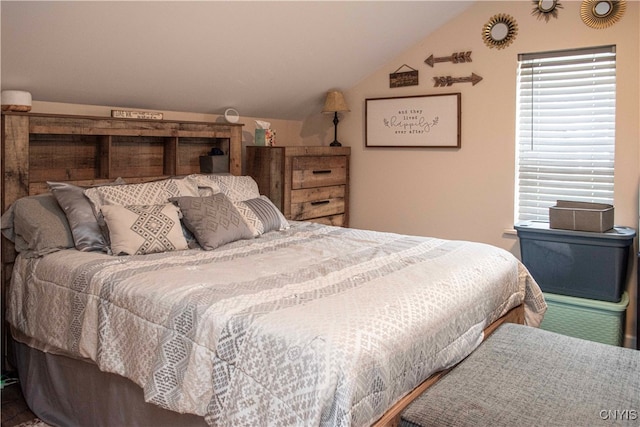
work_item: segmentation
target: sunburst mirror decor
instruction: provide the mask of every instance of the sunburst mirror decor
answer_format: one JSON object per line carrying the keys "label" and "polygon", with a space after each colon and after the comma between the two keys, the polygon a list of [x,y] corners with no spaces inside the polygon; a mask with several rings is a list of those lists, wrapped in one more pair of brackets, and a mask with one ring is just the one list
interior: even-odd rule
{"label": "sunburst mirror decor", "polygon": [[483,26],[482,35],[483,40],[489,48],[494,48],[501,49],[506,47],[512,43],[517,33],[518,29],[517,23],[513,17],[507,14],[497,14],[490,18],[488,22]]}
{"label": "sunburst mirror decor", "polygon": [[618,21],[622,16],[626,9],[626,0],[584,0],[581,5],[580,14],[583,21],[587,26],[598,29],[609,27]]}
{"label": "sunburst mirror decor", "polygon": [[534,7],[532,11],[532,15],[536,15],[538,19],[544,19],[547,23],[551,17],[557,18],[558,14],[558,9],[564,8],[558,0],[533,0]]}

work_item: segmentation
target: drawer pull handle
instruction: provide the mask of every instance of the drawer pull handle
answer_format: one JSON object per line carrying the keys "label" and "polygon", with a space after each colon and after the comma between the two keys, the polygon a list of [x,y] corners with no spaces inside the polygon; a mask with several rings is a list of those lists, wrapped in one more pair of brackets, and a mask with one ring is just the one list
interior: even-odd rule
{"label": "drawer pull handle", "polygon": [[333,171],[329,170],[313,170],[312,173],[315,174],[329,174]]}
{"label": "drawer pull handle", "polygon": [[321,201],[315,201],[311,202],[312,207],[313,206],[322,205],[330,203],[330,201],[328,200],[323,200]]}

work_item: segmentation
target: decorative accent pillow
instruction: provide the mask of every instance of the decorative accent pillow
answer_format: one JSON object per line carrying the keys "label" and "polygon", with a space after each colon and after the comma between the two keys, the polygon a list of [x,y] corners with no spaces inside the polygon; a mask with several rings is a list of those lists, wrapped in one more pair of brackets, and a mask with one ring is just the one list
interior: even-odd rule
{"label": "decorative accent pillow", "polygon": [[238,210],[224,194],[219,193],[209,197],[181,197],[173,199],[178,204],[183,215],[183,220],[187,228],[193,233],[201,247],[206,250],[211,250],[223,245],[237,240],[253,238],[253,234]]}
{"label": "decorative accent pillow", "polygon": [[217,182],[212,177],[217,175],[192,174],[187,177],[192,179],[196,184],[198,188],[198,195],[201,197],[209,197],[215,194],[223,192]]}
{"label": "decorative accent pillow", "polygon": [[84,193],[88,198],[92,204],[99,224],[103,225],[102,213],[101,212],[103,206],[108,205],[144,205],[163,204],[168,203],[170,198],[178,196],[198,196],[198,189],[196,183],[191,179],[166,179],[158,181],[135,184],[118,185],[85,189]]}
{"label": "decorative accent pillow", "polygon": [[285,217],[271,201],[268,197],[263,195],[258,198],[251,199],[240,202],[233,202],[238,209],[247,223],[255,238],[269,231],[276,230],[283,230],[291,227]]}
{"label": "decorative accent pillow", "polygon": [[188,249],[187,241],[183,235],[178,208],[172,202],[167,204],[145,205],[106,205],[102,207],[102,213],[109,230],[112,252],[117,255],[136,255]]}
{"label": "decorative accent pillow", "polygon": [[[87,197],[83,193],[84,189],[89,187],[82,187],[64,182],[47,182],[49,188],[66,215],[73,237],[76,249],[83,251],[106,251],[108,247],[108,243],[103,234],[98,223],[91,203]],[[113,183],[109,183],[96,186],[109,185],[120,185],[125,183],[122,178],[117,178]]]}
{"label": "decorative accent pillow", "polygon": [[52,194],[47,193],[38,195],[26,197],[19,199],[12,204],[2,216],[1,221],[2,232],[4,236],[15,243],[15,249],[26,257],[31,258],[39,257],[60,250],[74,247],[74,240],[65,214]]}
{"label": "decorative accent pillow", "polygon": [[259,197],[260,195],[257,183],[251,176],[238,176],[227,174],[204,175],[200,174],[196,174],[188,176],[195,180],[199,188],[200,196],[207,196],[219,193],[224,193],[232,202],[242,201]]}

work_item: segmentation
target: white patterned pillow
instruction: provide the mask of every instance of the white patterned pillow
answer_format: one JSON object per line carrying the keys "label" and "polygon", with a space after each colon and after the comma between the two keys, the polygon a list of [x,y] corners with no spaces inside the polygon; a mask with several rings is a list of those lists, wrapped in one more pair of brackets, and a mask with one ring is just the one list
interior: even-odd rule
{"label": "white patterned pillow", "polygon": [[183,179],[168,179],[151,182],[135,184],[117,185],[85,189],[84,193],[93,205],[99,223],[103,223],[101,211],[103,206],[108,205],[144,205],[163,204],[168,203],[170,198],[180,196],[198,196],[198,190],[197,185],[192,179],[187,178]]}
{"label": "white patterned pillow", "polygon": [[223,174],[219,175],[208,175],[196,174],[188,176],[196,181],[199,188],[200,196],[204,197],[219,193],[223,193],[233,202],[242,201],[259,197],[260,195],[257,183],[251,176],[239,176]]}
{"label": "white patterned pillow", "polygon": [[216,181],[211,178],[213,175],[196,174],[192,174],[187,177],[194,181],[198,188],[198,192],[200,197],[208,197],[222,192],[220,187]]}
{"label": "white patterned pillow", "polygon": [[173,203],[145,205],[106,205],[102,207],[102,213],[108,227],[112,252],[116,255],[136,255],[188,249],[187,241],[183,235],[180,220],[180,211]]}
{"label": "white patterned pillow", "polygon": [[266,196],[262,195],[260,197],[239,202],[233,202],[236,207],[240,212],[248,225],[254,236],[257,237],[267,232],[274,230],[283,230],[291,227],[284,216],[274,204]]}

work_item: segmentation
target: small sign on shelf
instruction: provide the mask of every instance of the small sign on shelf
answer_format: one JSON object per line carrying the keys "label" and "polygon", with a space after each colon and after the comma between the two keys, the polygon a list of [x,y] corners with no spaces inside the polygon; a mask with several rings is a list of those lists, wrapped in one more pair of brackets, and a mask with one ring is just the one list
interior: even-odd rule
{"label": "small sign on shelf", "polygon": [[120,110],[111,110],[111,117],[116,118],[138,119],[161,120],[163,119],[163,113],[157,112],[136,111]]}

